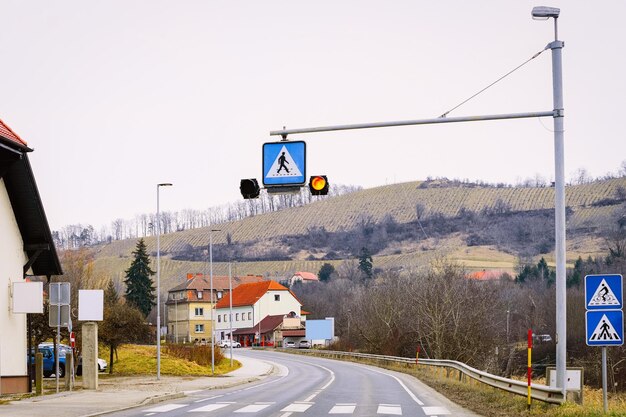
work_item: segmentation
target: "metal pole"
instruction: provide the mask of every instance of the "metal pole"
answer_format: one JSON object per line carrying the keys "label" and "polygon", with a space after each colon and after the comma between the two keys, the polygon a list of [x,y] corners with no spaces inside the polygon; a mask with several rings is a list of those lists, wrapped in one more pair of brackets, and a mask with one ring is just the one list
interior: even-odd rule
{"label": "metal pole", "polygon": [[177,300],[174,292],[175,310],[175,343],[178,344],[178,333],[177,326],[178,322],[177,313]]}
{"label": "metal pole", "polygon": [[160,380],[161,366],[161,350],[160,329],[161,325],[160,316],[160,236],[161,232],[160,217],[159,190],[161,186],[172,186],[172,183],[161,183],[157,185],[157,219],[156,217],[157,225],[157,327],[156,331],[157,341],[157,380]]}
{"label": "metal pole", "polygon": [[602,346],[602,377],[603,399],[603,408],[605,415],[608,411],[608,402],[607,391],[608,387],[607,380],[607,350],[606,346]]}
{"label": "metal pole", "polygon": [[229,314],[229,318],[230,344],[230,363],[231,369],[233,366],[233,341],[232,318],[232,275],[231,264],[229,261]]}
{"label": "metal pole", "polygon": [[159,195],[159,191],[161,184],[157,184],[157,215],[156,219],[157,225],[157,327],[156,331],[157,341],[157,380],[160,380],[161,361],[160,342],[160,216]]}
{"label": "metal pole", "polygon": [[212,375],[214,375],[215,370],[214,357],[215,353],[214,348],[215,350],[214,337],[214,327],[213,314],[214,310],[213,299],[213,271],[212,248],[212,234],[213,230],[210,230],[209,254],[210,274],[210,293],[211,315],[211,367]]}
{"label": "metal pole", "polygon": [[554,117],[554,111],[545,111],[541,112],[533,112],[506,114],[475,116],[449,117],[441,117],[432,119],[424,119],[384,122],[368,123],[341,125],[309,128],[287,129],[274,131],[270,131],[270,136],[281,136],[285,137],[290,134],[307,133],[314,133],[332,131],[373,128],[392,127],[414,125],[436,124],[462,122],[514,119],[524,118],[549,117]]}
{"label": "metal pole", "polygon": [[[555,178],[555,243],[556,265],[556,357],[557,387],[561,388],[564,398],[566,398],[566,344],[567,340],[566,295],[566,232],[565,215],[566,211],[565,202],[564,153],[564,112],[562,74],[562,50],[564,43],[557,39],[546,46],[552,50],[552,60],[554,119]],[[558,18],[554,18],[555,26],[555,38],[557,33],[556,28]]]}

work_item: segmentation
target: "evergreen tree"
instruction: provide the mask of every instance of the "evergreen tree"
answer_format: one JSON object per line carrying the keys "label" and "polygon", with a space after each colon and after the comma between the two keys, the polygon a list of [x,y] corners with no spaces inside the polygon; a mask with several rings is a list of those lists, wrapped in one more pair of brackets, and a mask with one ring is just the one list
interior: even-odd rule
{"label": "evergreen tree", "polygon": [[365,247],[363,247],[359,256],[359,269],[363,275],[367,279],[371,279],[373,276],[373,261],[368,249]]}
{"label": "evergreen tree", "polygon": [[155,290],[151,277],[155,272],[150,269],[150,258],[146,251],[146,246],[142,238],[137,242],[136,250],[132,252],[134,258],[128,270],[125,271],[126,277],[124,281],[126,285],[126,289],[125,298],[129,305],[135,307],[142,312],[144,316],[148,315],[155,304]]}
{"label": "evergreen tree", "polygon": [[114,284],[113,280],[111,279],[108,284],[107,287],[104,292],[104,304],[107,306],[116,305],[119,301],[119,296]]}
{"label": "evergreen tree", "polygon": [[324,263],[321,267],[318,273],[318,277],[321,282],[326,282],[330,280],[331,276],[335,273],[335,269],[332,264],[326,263]]}

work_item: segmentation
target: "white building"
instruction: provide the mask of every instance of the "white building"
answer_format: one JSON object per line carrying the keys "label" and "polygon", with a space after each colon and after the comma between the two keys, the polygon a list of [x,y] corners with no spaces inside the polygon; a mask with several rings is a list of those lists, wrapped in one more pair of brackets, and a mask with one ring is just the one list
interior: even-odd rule
{"label": "white building", "polygon": [[270,335],[265,335],[264,329],[256,330],[258,323],[268,316],[287,316],[291,318],[300,318],[304,322],[304,317],[301,313],[301,303],[289,289],[274,281],[265,281],[257,283],[242,284],[233,289],[232,306],[232,322],[229,318],[230,297],[224,296],[216,305],[215,327],[217,340],[228,339],[231,327],[233,331],[244,329],[251,330],[240,337],[242,345],[249,345],[253,343],[264,342]]}
{"label": "white building", "polygon": [[0,394],[28,392],[30,388],[27,361],[28,343],[26,314],[14,314],[10,309],[10,293],[11,283],[23,282],[27,276],[42,276],[61,275],[62,271],[30,164],[27,153],[32,151],[22,139],[0,120],[0,226],[2,246],[0,253]]}

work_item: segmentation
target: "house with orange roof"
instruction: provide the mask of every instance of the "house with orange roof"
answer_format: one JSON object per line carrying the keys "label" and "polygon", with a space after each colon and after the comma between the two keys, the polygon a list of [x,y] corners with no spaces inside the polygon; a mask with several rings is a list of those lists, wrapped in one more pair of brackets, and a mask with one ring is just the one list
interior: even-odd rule
{"label": "house with orange roof", "polygon": [[312,282],[319,282],[319,279],[317,275],[313,273],[304,271],[300,271],[302,272],[295,272],[293,276],[289,279],[289,285],[292,286],[297,282],[300,282],[304,284]]}
{"label": "house with orange roof", "polygon": [[[167,311],[165,323],[167,328],[167,339],[172,342],[188,342],[205,343],[210,342],[212,329],[212,317],[213,306],[229,293],[230,289],[229,276],[213,276],[212,294],[210,277],[202,274],[188,274],[185,282],[169,290],[166,303]],[[263,282],[263,277],[256,275],[232,276],[232,283],[233,289],[242,284]]]}
{"label": "house with orange roof", "polygon": [[277,327],[300,330],[304,337],[303,323],[305,319],[301,310],[302,304],[288,288],[274,281],[266,281],[258,283],[242,284],[232,290],[232,315],[230,297],[223,297],[216,305],[216,340],[229,339],[232,330],[233,339],[238,341],[244,346],[249,346],[253,344],[272,345],[282,340],[282,336],[276,334]]}
{"label": "house with orange roof", "polygon": [[13,312],[10,301],[12,284],[26,282],[33,276],[45,276],[49,282],[50,276],[63,274],[28,155],[33,150],[10,128],[0,119],[0,231],[2,231],[2,249],[0,253],[0,324],[1,334],[5,337],[0,337],[0,394],[19,393],[29,392],[31,379],[28,375],[27,354],[29,346],[27,331],[27,315]]}

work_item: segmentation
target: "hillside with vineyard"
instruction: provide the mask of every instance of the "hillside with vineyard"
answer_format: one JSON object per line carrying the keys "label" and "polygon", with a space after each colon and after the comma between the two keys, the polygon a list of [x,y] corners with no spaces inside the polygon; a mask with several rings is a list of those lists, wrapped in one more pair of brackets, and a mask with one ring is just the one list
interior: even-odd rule
{"label": "hillside with vineyard", "polygon": [[[319,200],[303,206],[249,217],[239,221],[215,225],[221,231],[213,233],[215,274],[225,274],[228,260],[236,261],[237,274],[259,274],[279,278],[298,270],[317,272],[323,263],[330,263],[337,267],[354,261],[359,247],[368,247],[374,256],[375,268],[400,270],[420,267],[436,256],[447,256],[462,262],[469,270],[494,269],[513,272],[519,258],[543,256],[550,262],[553,250],[554,187],[524,188],[505,187],[501,188],[441,180],[388,185]],[[609,229],[626,212],[626,177],[566,187],[568,261],[572,262],[579,256],[598,256],[605,250],[601,231]],[[161,237],[162,279],[166,284],[178,282],[188,272],[206,272],[207,264],[208,227],[165,234]],[[121,279],[137,240],[129,239],[91,247],[96,274]],[[149,253],[156,253],[156,237],[145,237]]]}

